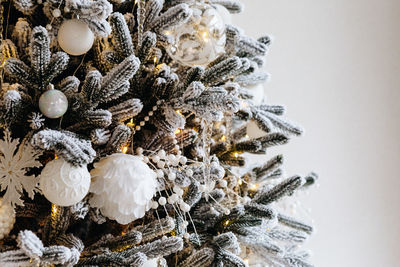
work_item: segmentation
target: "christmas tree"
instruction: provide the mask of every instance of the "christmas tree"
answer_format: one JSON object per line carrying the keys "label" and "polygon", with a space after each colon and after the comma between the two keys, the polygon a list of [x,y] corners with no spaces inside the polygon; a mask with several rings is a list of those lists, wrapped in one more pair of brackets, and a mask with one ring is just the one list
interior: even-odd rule
{"label": "christmas tree", "polygon": [[312,226],[293,217],[286,207],[291,195],[306,189],[317,180],[316,174],[287,176],[282,171],[283,155],[268,156],[263,164],[253,165],[247,154],[263,155],[272,147],[287,143],[290,137],[301,135],[302,129],[282,118],[285,107],[263,102],[262,85],[269,77],[262,69],[271,40],[267,35],[254,40],[230,22],[231,14],[242,12],[242,4],[235,0],[109,0],[2,0],[1,15],[0,176],[0,266],[175,266],[186,267],[215,266],[311,266],[308,253],[300,247],[313,230]]}

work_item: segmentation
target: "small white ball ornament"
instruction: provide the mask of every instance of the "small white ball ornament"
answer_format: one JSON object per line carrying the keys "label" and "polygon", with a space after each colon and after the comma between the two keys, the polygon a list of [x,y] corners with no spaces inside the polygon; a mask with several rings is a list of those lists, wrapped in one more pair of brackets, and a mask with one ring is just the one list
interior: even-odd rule
{"label": "small white ball ornament", "polygon": [[217,10],[212,6],[208,4],[199,2],[195,2],[189,5],[192,11],[192,14],[188,21],[164,33],[171,38],[171,45],[167,47],[167,51],[172,58],[179,63],[187,66],[206,65],[216,59],[221,54],[224,52],[226,39],[225,30],[225,23]]}
{"label": "small white ball ornament", "polygon": [[89,190],[90,184],[90,174],[88,171],[86,166],[73,166],[62,158],[58,158],[47,163],[40,175],[40,187],[43,194],[50,202],[60,206],[70,206],[75,204],[82,200],[85,197]]}
{"label": "small white ball ornament", "polygon": [[251,120],[251,121],[248,122],[247,125],[246,131],[247,135],[250,139],[257,138],[264,136],[267,134],[266,132],[262,130],[258,127],[257,123]]}
{"label": "small white ball ornament", "polygon": [[67,53],[74,56],[78,56],[84,54],[91,49],[94,41],[94,35],[88,26],[84,21],[76,19],[71,19],[63,22],[59,29],[58,34],[58,42],[61,48]]}
{"label": "small white ball ornament", "polygon": [[213,4],[213,6],[217,11],[223,20],[225,24],[232,24],[232,14],[223,6],[219,4]]}
{"label": "small white ball ornament", "polygon": [[263,103],[265,99],[265,91],[264,87],[262,83],[258,83],[258,84],[245,87],[248,91],[253,97],[251,100],[255,105],[259,105]]}
{"label": "small white ball ornament", "polygon": [[160,266],[158,264],[158,258],[155,258],[151,259],[147,259],[142,266],[143,267],[156,267]]}
{"label": "small white ball ornament", "polygon": [[68,108],[68,102],[67,98],[64,94],[64,93],[58,90],[54,89],[50,89],[45,92],[40,96],[39,101],[39,108],[42,113],[47,117],[53,119],[62,117],[64,115]]}
{"label": "small white ball ornament", "polygon": [[0,197],[0,240],[7,236],[11,231],[15,222],[15,214],[14,210],[10,205],[2,203],[2,199]]}
{"label": "small white ball ornament", "polygon": [[145,214],[153,205],[152,199],[156,192],[157,184],[157,174],[138,156],[121,153],[115,153],[104,158],[94,164],[94,168],[91,172],[92,178],[92,182],[90,187],[90,191],[93,195],[89,202],[92,207],[100,208],[101,214],[116,221],[121,224],[127,224],[137,219],[142,218]]}

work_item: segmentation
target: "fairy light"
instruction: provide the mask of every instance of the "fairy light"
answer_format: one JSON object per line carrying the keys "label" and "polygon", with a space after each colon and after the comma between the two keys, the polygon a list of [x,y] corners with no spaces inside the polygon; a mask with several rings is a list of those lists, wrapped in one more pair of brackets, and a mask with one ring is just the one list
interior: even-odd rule
{"label": "fairy light", "polygon": [[234,155],[235,158],[238,158],[239,157],[239,153],[237,152],[235,152]]}
{"label": "fairy light", "polygon": [[249,139],[249,135],[247,133],[245,136],[246,139]]}
{"label": "fairy light", "polygon": [[58,159],[59,158],[57,154],[55,154],[54,157],[54,159]]}
{"label": "fairy light", "polygon": [[241,109],[244,109],[248,107],[248,103],[246,101],[242,100],[240,100],[240,105]]}
{"label": "fairy light", "polygon": [[204,31],[204,33],[203,31],[201,35],[203,39],[205,42],[208,42],[209,38],[209,35],[207,31]]}
{"label": "fairy light", "polygon": [[155,56],[153,59],[153,63],[156,64],[157,64],[158,60],[159,59]]}
{"label": "fairy light", "polygon": [[243,261],[248,265],[249,263],[249,259],[247,258],[246,257]]}
{"label": "fairy light", "polygon": [[178,128],[175,130],[175,134],[179,134],[183,131],[179,128]]}
{"label": "fairy light", "polygon": [[223,224],[226,226],[227,226],[231,223],[230,220],[226,220]]}
{"label": "fairy light", "polygon": [[238,179],[238,184],[241,185],[243,184],[243,180],[242,179]]}
{"label": "fairy light", "polygon": [[51,213],[52,223],[54,223],[57,219],[59,211],[59,208],[56,206],[58,205],[52,204],[51,209]]}
{"label": "fairy light", "polygon": [[226,137],[224,134],[220,139],[220,141],[225,142],[226,141]]}
{"label": "fairy light", "polygon": [[126,154],[128,150],[128,147],[127,146],[123,146],[121,149],[122,153]]}
{"label": "fairy light", "polygon": [[180,110],[176,110],[176,113],[180,115],[182,117],[184,117],[181,111]]}
{"label": "fairy light", "polygon": [[258,184],[250,184],[249,187],[250,190],[254,191],[258,189]]}
{"label": "fairy light", "polygon": [[133,121],[133,119],[129,119],[131,120],[126,124],[128,127],[134,127],[135,125]]}
{"label": "fairy light", "polygon": [[126,232],[122,232],[121,234],[122,236],[126,234]]}
{"label": "fairy light", "polygon": [[171,31],[167,30],[165,32],[164,30],[164,35],[170,35],[173,33]]}

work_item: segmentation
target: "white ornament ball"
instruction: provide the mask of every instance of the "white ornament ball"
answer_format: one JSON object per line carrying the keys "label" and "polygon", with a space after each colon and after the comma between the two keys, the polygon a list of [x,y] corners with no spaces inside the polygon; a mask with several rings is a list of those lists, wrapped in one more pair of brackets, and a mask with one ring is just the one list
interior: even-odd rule
{"label": "white ornament ball", "polygon": [[4,203],[3,205],[2,200],[0,197],[0,240],[7,236],[11,231],[15,222],[15,214],[14,210],[11,205]]}
{"label": "white ornament ball", "polygon": [[250,139],[257,138],[264,136],[267,134],[266,132],[260,129],[256,122],[255,122],[251,120],[251,121],[248,122],[247,125],[246,131],[247,135]]}
{"label": "white ornament ball", "polygon": [[77,167],[72,165],[63,159],[59,158],[48,162],[40,174],[40,187],[43,194],[50,202],[60,206],[70,206],[75,204],[82,200],[88,193],[90,185],[90,174],[88,171],[86,166]]}
{"label": "white ornament ball", "polygon": [[232,14],[223,6],[219,4],[213,4],[214,7],[217,11],[223,20],[225,24],[232,24]]}
{"label": "white ornament ball", "polygon": [[60,17],[61,16],[61,12],[60,9],[56,8],[58,9],[54,9],[52,12],[52,15],[56,18]]}
{"label": "white ornament ball", "polygon": [[245,87],[248,91],[247,92],[251,94],[254,97],[250,100],[256,105],[259,105],[263,103],[265,99],[265,91],[264,87],[262,83],[258,83],[258,84]]}
{"label": "white ornament ball", "polygon": [[155,258],[151,259],[147,259],[142,266],[143,267],[158,267],[158,258]]}
{"label": "white ornament ball", "polygon": [[84,21],[76,19],[71,19],[63,22],[59,29],[58,34],[58,42],[61,48],[67,53],[74,56],[78,56],[84,54],[91,49],[94,41],[94,33],[90,30],[88,26]]}
{"label": "white ornament ball", "polygon": [[127,224],[137,219],[142,218],[145,214],[153,205],[152,199],[156,192],[157,185],[156,174],[140,157],[132,155],[120,153],[116,153],[102,159],[98,162],[94,164],[94,168],[91,172],[92,180],[90,191],[94,195],[90,200],[90,205],[100,209],[102,215],[114,220],[121,224]]}
{"label": "white ornament ball", "polygon": [[189,5],[192,11],[192,14],[188,21],[172,29],[165,32],[165,34],[171,38],[171,45],[167,46],[167,51],[172,59],[183,65],[190,66],[202,65],[205,66],[214,60],[224,52],[226,39],[224,22],[218,11],[212,6],[205,3],[195,2]]}
{"label": "white ornament ball", "polygon": [[47,117],[53,119],[61,117],[64,115],[68,108],[68,102],[67,98],[64,94],[64,93],[58,90],[54,89],[50,89],[45,92],[40,96],[39,101],[39,108],[42,113]]}

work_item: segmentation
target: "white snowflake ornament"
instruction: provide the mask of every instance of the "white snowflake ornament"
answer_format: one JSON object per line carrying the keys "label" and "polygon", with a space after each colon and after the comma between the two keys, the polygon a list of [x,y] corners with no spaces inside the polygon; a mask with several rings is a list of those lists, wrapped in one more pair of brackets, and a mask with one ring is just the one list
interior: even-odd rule
{"label": "white snowflake ornament", "polygon": [[29,142],[24,142],[23,144],[19,144],[19,139],[12,139],[9,131],[5,131],[3,139],[0,139],[0,191],[5,191],[3,198],[3,203],[10,204],[13,208],[17,205],[24,206],[23,202],[21,198],[23,191],[27,192],[29,196],[32,200],[36,191],[37,193],[37,187],[38,181],[35,175],[25,175],[30,168],[40,167],[43,165],[37,160],[41,154],[41,152],[34,149]]}
{"label": "white snowflake ornament", "polygon": [[92,180],[90,191],[93,195],[89,202],[92,207],[99,208],[102,214],[107,217],[116,221],[121,224],[127,224],[135,220],[144,216],[146,211],[150,209],[152,205],[152,199],[156,191],[157,185],[156,174],[140,157],[121,153],[116,153],[102,159],[98,162],[94,164],[94,168],[91,172]]}

